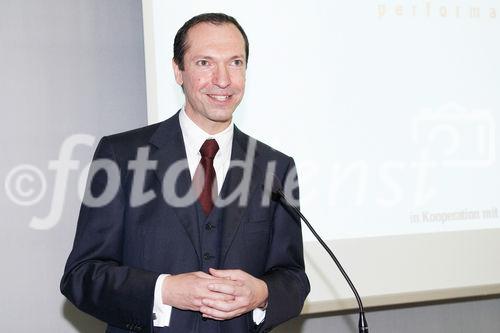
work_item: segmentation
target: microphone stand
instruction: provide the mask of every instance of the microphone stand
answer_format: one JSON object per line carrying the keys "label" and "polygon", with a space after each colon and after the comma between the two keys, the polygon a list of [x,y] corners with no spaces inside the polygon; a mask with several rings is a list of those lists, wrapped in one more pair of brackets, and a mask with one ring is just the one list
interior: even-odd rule
{"label": "microphone stand", "polygon": [[368,325],[365,316],[364,308],[360,297],[354,285],[338,260],[332,251],[317,233],[309,222],[296,206],[293,205],[288,201],[281,188],[273,189],[273,194],[279,197],[280,201],[290,208],[299,215],[306,225],[333,260],[340,271],[344,277],[352,291],[355,296],[358,305],[359,313],[359,321],[358,323],[359,333],[368,333]]}

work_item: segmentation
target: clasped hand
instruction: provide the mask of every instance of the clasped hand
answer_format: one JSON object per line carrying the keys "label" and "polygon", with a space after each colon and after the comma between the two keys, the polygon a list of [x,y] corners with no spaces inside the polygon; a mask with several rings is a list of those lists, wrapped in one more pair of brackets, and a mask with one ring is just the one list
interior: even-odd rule
{"label": "clasped hand", "polygon": [[219,320],[224,320],[236,317],[253,310],[258,307],[263,308],[267,303],[268,293],[267,286],[265,282],[241,270],[218,270],[210,268],[209,274],[202,272],[195,272],[169,276],[166,279],[163,285],[162,292],[163,303],[180,309],[187,310],[198,311],[202,313],[203,317]]}

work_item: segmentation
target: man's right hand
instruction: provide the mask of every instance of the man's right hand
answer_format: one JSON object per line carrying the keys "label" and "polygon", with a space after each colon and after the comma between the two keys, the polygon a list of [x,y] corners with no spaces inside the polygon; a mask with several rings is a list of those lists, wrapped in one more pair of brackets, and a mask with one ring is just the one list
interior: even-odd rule
{"label": "man's right hand", "polygon": [[234,296],[212,291],[208,289],[208,285],[222,281],[226,284],[230,283],[240,287],[241,282],[235,281],[228,281],[222,278],[216,278],[213,276],[200,271],[197,272],[193,272],[167,276],[163,281],[162,290],[162,299],[163,303],[179,309],[186,310],[199,311],[201,306],[203,306],[202,299],[209,299],[225,301],[234,301]]}

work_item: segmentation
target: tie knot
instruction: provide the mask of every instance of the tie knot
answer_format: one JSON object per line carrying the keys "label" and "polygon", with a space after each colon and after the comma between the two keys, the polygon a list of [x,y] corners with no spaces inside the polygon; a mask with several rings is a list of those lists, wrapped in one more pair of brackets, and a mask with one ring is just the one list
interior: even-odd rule
{"label": "tie knot", "polygon": [[216,154],[219,149],[219,147],[216,140],[214,139],[207,139],[203,144],[199,151],[200,151],[202,157],[212,159],[214,158]]}

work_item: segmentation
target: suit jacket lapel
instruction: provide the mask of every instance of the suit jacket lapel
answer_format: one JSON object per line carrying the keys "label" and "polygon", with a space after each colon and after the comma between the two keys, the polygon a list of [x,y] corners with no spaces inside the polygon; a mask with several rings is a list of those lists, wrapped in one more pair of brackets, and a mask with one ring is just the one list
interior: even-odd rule
{"label": "suit jacket lapel", "polygon": [[253,155],[251,167],[251,178],[249,182],[249,187],[242,189],[249,192],[247,199],[240,205],[240,196],[231,202],[223,208],[223,227],[222,246],[220,256],[221,268],[223,266],[226,255],[229,250],[249,205],[253,194],[258,187],[258,184],[263,183],[262,175],[256,163],[258,156],[255,149],[256,140],[242,133],[235,125],[232,147],[231,158],[231,165],[226,176],[221,193],[221,198],[226,198],[234,193],[244,178],[244,170],[240,165],[234,166],[234,161],[245,161],[247,157],[247,150]]}
{"label": "suit jacket lapel", "polygon": [[[164,197],[163,180],[167,171],[174,163],[178,163],[182,170],[175,179],[175,192],[177,197],[183,197],[191,189],[191,178],[186,156],[184,143],[180,127],[177,113],[176,115],[168,119],[161,124],[151,138],[150,143],[158,148],[151,153],[151,159],[157,161],[157,166],[155,170],[156,175],[161,185],[161,193],[157,194],[161,196],[160,200],[167,200],[166,204],[173,210],[186,231],[199,258],[200,256],[200,239],[197,218],[196,208],[194,204],[184,205],[178,205],[169,199]],[[166,186],[171,186],[172,182],[168,182]]]}

